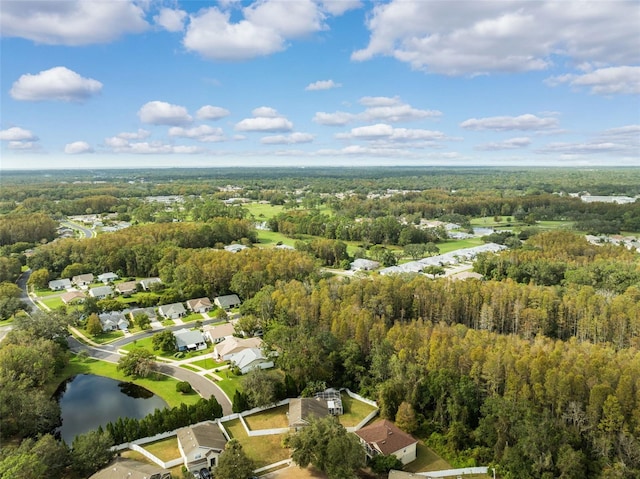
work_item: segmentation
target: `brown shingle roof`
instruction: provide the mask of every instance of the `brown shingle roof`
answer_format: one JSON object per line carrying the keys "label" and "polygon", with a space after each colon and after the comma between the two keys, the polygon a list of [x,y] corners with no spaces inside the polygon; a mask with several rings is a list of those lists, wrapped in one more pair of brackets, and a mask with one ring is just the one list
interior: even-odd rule
{"label": "brown shingle roof", "polygon": [[374,447],[386,455],[392,454],[417,442],[415,438],[401,430],[391,422],[385,419],[374,423],[355,432],[363,441]]}
{"label": "brown shingle roof", "polygon": [[329,415],[327,404],[325,400],[312,398],[296,398],[290,400],[289,407],[289,427],[305,426],[312,417],[321,418]]}

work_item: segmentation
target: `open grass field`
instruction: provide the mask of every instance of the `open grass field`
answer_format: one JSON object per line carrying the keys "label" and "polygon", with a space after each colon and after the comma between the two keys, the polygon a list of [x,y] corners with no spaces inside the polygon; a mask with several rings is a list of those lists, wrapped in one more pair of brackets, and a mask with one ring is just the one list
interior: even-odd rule
{"label": "open grass field", "polygon": [[40,301],[52,310],[54,310],[64,306],[64,304],[60,296],[56,296],[58,297],[48,297],[40,298]]}
{"label": "open grass field", "polygon": [[88,359],[83,361],[73,356],[68,365],[52,382],[49,388],[52,393],[63,380],[78,374],[93,374],[112,378],[117,380],[131,382],[143,387],[164,399],[170,408],[184,403],[189,404],[195,404],[201,397],[196,393],[184,395],[176,391],[177,380],[157,373],[154,378],[134,379],[126,376],[116,369],[116,364],[92,359]]}
{"label": "open grass field", "polygon": [[339,416],[340,423],[346,427],[351,427],[355,426],[359,423],[376,408],[356,399],[352,398],[345,393],[341,394],[344,413],[343,415]]}
{"label": "open grass field", "polygon": [[470,239],[454,240],[448,240],[444,242],[436,244],[442,254],[447,253],[456,250],[478,246],[485,243],[479,238],[468,238]]}
{"label": "open grass field", "polygon": [[295,240],[284,235],[280,233],[266,230],[257,230],[258,235],[259,245],[265,247],[273,247],[280,243],[285,244],[290,246],[294,246]]}
{"label": "open grass field", "polygon": [[226,429],[232,437],[237,439],[242,445],[247,456],[255,462],[256,468],[263,467],[288,458],[290,457],[290,451],[282,447],[282,440],[285,435],[271,435],[265,436],[249,437],[238,419],[223,423]]}
{"label": "open grass field", "polygon": [[166,462],[170,460],[180,458],[180,452],[178,448],[177,436],[173,436],[159,441],[143,445],[142,447],[160,459]]}
{"label": "open grass field", "polygon": [[96,336],[92,336],[85,331],[82,332],[87,336],[91,338],[95,343],[102,344],[106,344],[115,340],[120,339],[125,335],[122,331],[109,331],[103,332]]}
{"label": "open grass field", "polygon": [[256,221],[265,221],[269,219],[283,211],[284,207],[281,205],[261,204],[263,203],[254,202],[252,203],[244,204],[243,207],[248,210],[250,214],[254,217]]}
{"label": "open grass field", "polygon": [[289,407],[288,405],[284,405],[278,407],[243,417],[250,430],[269,429],[284,428],[288,427],[288,421],[287,414]]}

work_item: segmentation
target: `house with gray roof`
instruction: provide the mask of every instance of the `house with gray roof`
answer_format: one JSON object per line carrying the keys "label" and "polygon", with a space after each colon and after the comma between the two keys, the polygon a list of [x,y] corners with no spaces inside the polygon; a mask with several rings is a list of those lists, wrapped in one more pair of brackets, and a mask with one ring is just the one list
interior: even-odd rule
{"label": "house with gray roof", "polygon": [[62,279],[49,281],[48,285],[50,290],[55,291],[59,291],[66,290],[72,287],[72,285],[70,279],[66,278]]}
{"label": "house with gray roof", "polygon": [[127,282],[120,283],[116,285],[115,284],[115,288],[118,293],[124,296],[129,296],[137,292],[137,281],[129,281]]}
{"label": "house with gray roof", "polygon": [[177,319],[186,315],[186,310],[182,304],[183,303],[174,303],[172,304],[163,305],[158,308],[159,314],[163,317],[167,319]]}
{"label": "house with gray roof", "polygon": [[215,305],[223,309],[228,310],[238,306],[241,304],[241,300],[239,298],[237,294],[230,294],[232,295],[227,295],[216,297],[214,300]]}
{"label": "house with gray roof", "polygon": [[290,400],[288,416],[289,420],[289,428],[294,431],[297,431],[307,426],[312,418],[320,419],[329,415],[329,412],[326,401],[322,399],[312,398],[295,398]]}
{"label": "house with gray roof", "polygon": [[111,295],[113,295],[114,292],[112,287],[110,286],[100,286],[89,290],[89,295],[95,298],[99,299],[103,299]]}
{"label": "house with gray roof", "polygon": [[371,271],[376,269],[380,267],[380,263],[376,261],[371,260],[362,258],[359,258],[350,263],[350,269],[354,271]]}
{"label": "house with gray roof", "polygon": [[254,369],[266,369],[274,367],[274,361],[265,355],[261,348],[254,348],[245,349],[229,356],[229,361],[240,370],[243,375]]}
{"label": "house with gray roof", "polygon": [[129,322],[125,315],[125,313],[121,312],[112,311],[99,314],[98,316],[102,325],[103,331],[107,331],[126,330],[129,326]]}
{"label": "house with gray roof", "polygon": [[112,272],[108,272],[98,275],[97,280],[105,284],[112,282],[120,278],[119,277],[118,275]]}
{"label": "house with gray roof", "polygon": [[146,278],[139,281],[140,284],[145,291],[149,291],[152,285],[157,284],[162,284],[162,280],[160,278],[156,277],[152,277],[150,278]]}
{"label": "house with gray roof", "polygon": [[172,479],[170,471],[154,464],[150,464],[131,459],[127,459],[118,457],[104,468],[92,475],[89,479]]}
{"label": "house with gray roof", "polygon": [[224,450],[227,439],[219,427],[212,420],[207,422],[179,429],[177,431],[178,448],[183,459],[185,467],[190,471],[200,471],[202,468],[211,469],[217,466],[219,456]]}
{"label": "house with gray roof", "polygon": [[132,320],[138,315],[142,314],[146,314],[149,318],[152,321],[157,319],[157,314],[154,307],[148,307],[146,308],[136,308],[132,309],[129,313]]}
{"label": "house with gray roof", "polygon": [[203,334],[198,330],[181,329],[173,332],[175,338],[178,351],[190,351],[206,349],[207,345]]}

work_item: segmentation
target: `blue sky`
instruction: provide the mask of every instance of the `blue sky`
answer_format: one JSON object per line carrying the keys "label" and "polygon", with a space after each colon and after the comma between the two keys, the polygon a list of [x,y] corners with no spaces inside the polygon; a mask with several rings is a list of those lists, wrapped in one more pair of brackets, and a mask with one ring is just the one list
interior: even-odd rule
{"label": "blue sky", "polygon": [[444,165],[541,166],[640,166],[640,3],[635,1],[455,0],[437,1],[279,0],[239,1],[129,0],[2,0],[0,4],[1,57],[0,112],[1,168],[288,166]]}

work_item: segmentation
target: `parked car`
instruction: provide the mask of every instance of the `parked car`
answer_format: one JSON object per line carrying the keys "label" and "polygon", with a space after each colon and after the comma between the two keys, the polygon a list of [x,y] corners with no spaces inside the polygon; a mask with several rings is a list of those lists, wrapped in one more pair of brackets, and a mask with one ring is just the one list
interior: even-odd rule
{"label": "parked car", "polygon": [[205,468],[203,468],[200,470],[200,474],[202,477],[202,479],[211,479],[211,474],[209,470]]}

